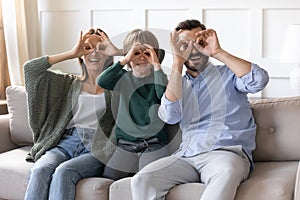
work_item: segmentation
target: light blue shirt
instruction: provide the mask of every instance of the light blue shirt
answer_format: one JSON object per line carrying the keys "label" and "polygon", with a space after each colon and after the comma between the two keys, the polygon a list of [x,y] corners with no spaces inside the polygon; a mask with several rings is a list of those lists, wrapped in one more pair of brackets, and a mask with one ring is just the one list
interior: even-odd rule
{"label": "light blue shirt", "polygon": [[164,94],[159,111],[159,117],[167,123],[174,124],[179,122],[182,133],[182,142],[177,152],[182,156],[188,157],[193,156],[216,149],[235,146],[240,146],[252,162],[252,152],[255,148],[255,144],[256,126],[247,95],[249,93],[255,93],[261,91],[267,84],[269,80],[268,73],[257,65],[253,63],[249,73],[240,78],[235,75],[227,66],[223,65],[215,66],[210,63],[209,65],[198,77],[194,78],[187,74],[183,75],[183,85],[182,98],[175,102],[169,101]]}

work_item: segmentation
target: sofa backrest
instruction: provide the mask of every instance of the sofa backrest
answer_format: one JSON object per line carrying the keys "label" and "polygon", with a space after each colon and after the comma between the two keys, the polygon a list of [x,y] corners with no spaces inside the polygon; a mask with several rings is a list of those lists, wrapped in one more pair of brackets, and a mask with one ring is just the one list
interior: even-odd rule
{"label": "sofa backrest", "polygon": [[6,95],[8,110],[10,117],[10,128],[11,140],[19,146],[29,145],[33,143],[33,138],[30,127],[29,126],[27,112],[27,107],[26,94],[25,87],[23,86],[10,86],[6,88]]}
{"label": "sofa backrest", "polygon": [[300,97],[289,97],[285,98],[261,99],[251,102],[251,105],[257,126],[256,145],[256,149],[253,154],[255,161],[277,161],[300,160]]}
{"label": "sofa backrest", "polygon": [[[257,126],[256,144],[256,148],[253,154],[255,161],[273,161],[296,160],[300,160],[300,97],[290,97],[286,98],[261,99],[250,102]],[[27,114],[26,92],[24,86],[11,86],[6,89],[8,108],[9,113],[11,116],[10,122],[11,138],[18,146],[27,145],[32,143],[32,134],[29,126]],[[171,142],[172,150],[173,152],[177,148],[180,141],[180,135],[177,134],[178,126],[170,126],[168,129],[175,133],[171,137],[173,138]]]}

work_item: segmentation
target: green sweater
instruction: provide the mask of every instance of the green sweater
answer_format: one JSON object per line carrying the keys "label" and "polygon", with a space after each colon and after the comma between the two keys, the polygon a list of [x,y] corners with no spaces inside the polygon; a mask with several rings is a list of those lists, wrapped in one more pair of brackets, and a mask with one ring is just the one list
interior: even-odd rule
{"label": "green sweater", "polygon": [[158,116],[158,108],[161,102],[161,98],[165,91],[168,80],[166,74],[161,70],[155,71],[149,76],[142,78],[138,78],[133,75],[131,71],[124,70],[122,65],[118,62],[113,65],[101,73],[97,78],[98,85],[106,89],[114,91],[114,95],[118,97],[117,105],[113,105],[113,107],[118,107],[116,122],[116,139],[123,139],[132,141],[154,137],[158,138],[163,142],[167,142],[167,136],[163,121]]}
{"label": "green sweater", "polygon": [[[66,127],[73,116],[72,113],[72,105],[76,104],[79,94],[81,90],[82,82],[77,79],[74,75],[64,73],[56,73],[50,70],[48,70],[51,66],[46,56],[27,61],[24,65],[25,85],[27,94],[27,98],[29,122],[33,135],[34,144],[30,152],[26,158],[29,161],[36,161],[48,150],[54,147],[60,140]],[[102,116],[98,116],[99,124],[94,137],[92,148],[94,155],[101,160],[105,159],[103,162],[109,157],[114,149],[114,141],[110,142],[113,138],[109,138],[115,122],[111,110],[111,91],[105,90],[106,110]],[[107,152],[103,152],[105,148]]]}

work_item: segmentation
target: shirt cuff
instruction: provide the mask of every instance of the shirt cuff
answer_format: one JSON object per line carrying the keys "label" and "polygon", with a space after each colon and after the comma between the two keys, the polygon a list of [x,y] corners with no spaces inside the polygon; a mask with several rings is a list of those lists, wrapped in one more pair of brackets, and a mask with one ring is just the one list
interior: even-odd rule
{"label": "shirt cuff", "polygon": [[251,63],[251,71],[243,76],[239,78],[246,84],[248,84],[254,81],[255,71],[260,68],[259,66],[253,63]]}
{"label": "shirt cuff", "polygon": [[178,99],[177,101],[171,101],[166,98],[165,93],[164,93],[161,99],[161,104],[162,104],[166,106],[179,103]]}

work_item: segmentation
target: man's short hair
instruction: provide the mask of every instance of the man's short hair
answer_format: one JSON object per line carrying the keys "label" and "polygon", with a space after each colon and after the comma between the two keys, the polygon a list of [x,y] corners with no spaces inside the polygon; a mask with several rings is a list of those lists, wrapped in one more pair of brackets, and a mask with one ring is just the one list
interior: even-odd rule
{"label": "man's short hair", "polygon": [[189,20],[186,20],[179,23],[175,29],[177,30],[175,31],[181,30],[179,29],[186,30],[192,30],[192,29],[200,27],[202,30],[206,30],[206,29],[205,25],[200,22],[200,21],[193,19]]}

